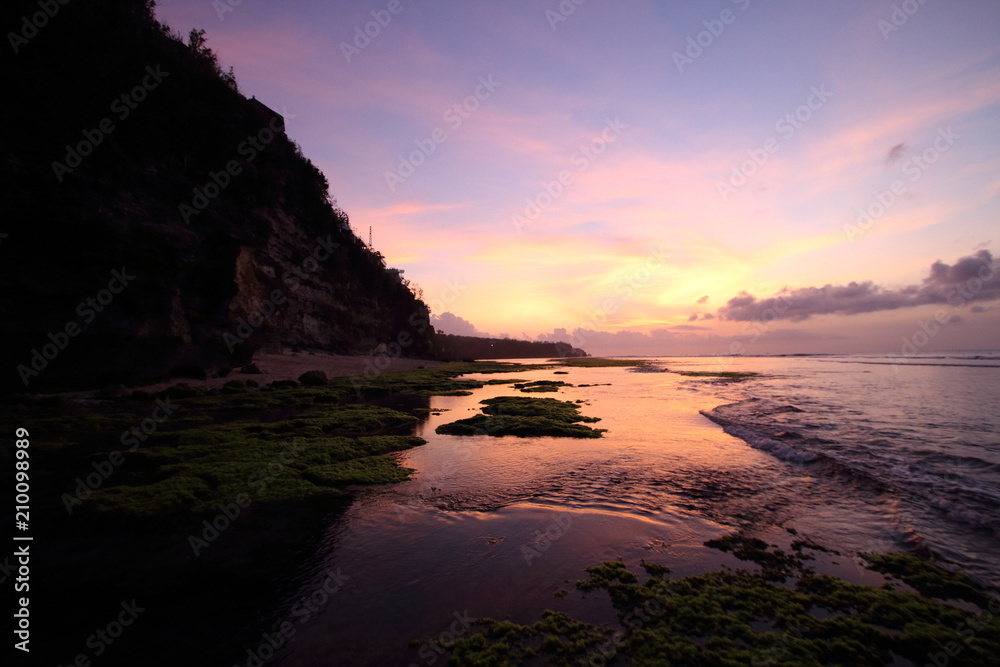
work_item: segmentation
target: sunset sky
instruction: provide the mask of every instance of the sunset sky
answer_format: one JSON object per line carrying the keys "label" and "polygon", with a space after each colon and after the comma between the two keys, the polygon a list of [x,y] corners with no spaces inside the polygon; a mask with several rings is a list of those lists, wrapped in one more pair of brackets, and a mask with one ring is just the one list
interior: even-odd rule
{"label": "sunset sky", "polygon": [[992,0],[765,2],[758,0],[631,2],[552,0],[522,2],[250,0],[159,0],[157,17],[181,33],[203,27],[224,68],[233,66],[242,90],[285,115],[288,134],[324,172],[339,203],[365,240],[371,225],[375,248],[419,286],[445,331],[568,340],[594,354],[743,354],[1000,348],[1000,171],[1000,4]]}

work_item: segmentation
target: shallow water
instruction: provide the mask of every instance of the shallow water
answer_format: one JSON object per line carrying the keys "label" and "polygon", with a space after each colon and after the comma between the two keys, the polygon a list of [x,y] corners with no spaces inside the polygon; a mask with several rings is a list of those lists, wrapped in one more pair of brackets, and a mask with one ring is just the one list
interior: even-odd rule
{"label": "shallow water", "polygon": [[[616,623],[606,596],[579,594],[572,586],[588,566],[619,557],[634,567],[642,559],[669,564],[677,576],[742,564],[701,544],[740,527],[768,539],[788,538],[785,528],[846,553],[911,548],[929,548],[985,582],[994,582],[999,548],[994,520],[998,499],[1000,363],[958,355],[958,359],[926,359],[906,367],[878,357],[659,359],[657,365],[675,370],[754,370],[766,375],[740,382],[657,373],[636,373],[624,368],[571,368],[566,376],[548,370],[518,373],[519,377],[611,386],[572,387],[544,396],[583,401],[581,413],[603,419],[593,426],[609,429],[602,439],[460,437],[435,435],[436,426],[477,413],[482,398],[518,393],[507,385],[489,386],[467,397],[432,398],[433,414],[417,428],[428,444],[401,454],[403,464],[417,470],[410,482],[368,490],[326,533],[322,548],[286,586],[286,602],[271,614],[271,624],[290,619],[296,633],[272,660],[281,665],[434,664],[443,658],[424,639],[462,633],[468,617],[492,616],[532,622],[544,608],[563,609],[586,621]],[[869,576],[848,555],[827,566],[834,574],[862,581]],[[322,585],[334,574],[342,586],[323,600]],[[302,603],[314,596],[317,612],[306,615]],[[711,415],[740,437],[730,435],[698,411]]]}

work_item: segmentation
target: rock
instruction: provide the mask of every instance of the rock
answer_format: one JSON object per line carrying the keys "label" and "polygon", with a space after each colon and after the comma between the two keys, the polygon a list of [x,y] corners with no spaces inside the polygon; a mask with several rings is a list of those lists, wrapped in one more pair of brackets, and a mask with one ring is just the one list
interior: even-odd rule
{"label": "rock", "polygon": [[46,396],[39,397],[37,405],[43,407],[65,408],[68,403],[68,399],[64,396],[60,395],[52,395]]}
{"label": "rock", "polygon": [[320,386],[328,384],[328,379],[325,372],[317,370],[310,370],[298,377],[298,381],[305,386]]}
{"label": "rock", "polygon": [[298,382],[294,380],[278,380],[271,382],[268,386],[274,389],[292,388],[296,388],[300,386]]}
{"label": "rock", "polygon": [[201,380],[207,379],[208,374],[202,366],[195,364],[181,364],[171,368],[169,375],[173,378],[187,378]]}
{"label": "rock", "polygon": [[254,362],[240,368],[240,373],[245,374],[262,374],[262,372],[259,368]]}
{"label": "rock", "polygon": [[222,388],[222,393],[226,394],[245,393],[246,389],[246,385],[243,381],[236,380],[230,381],[224,384]]}
{"label": "rock", "polygon": [[169,398],[176,399],[196,397],[202,394],[202,392],[186,383],[180,383],[161,391],[156,395],[160,398]]}

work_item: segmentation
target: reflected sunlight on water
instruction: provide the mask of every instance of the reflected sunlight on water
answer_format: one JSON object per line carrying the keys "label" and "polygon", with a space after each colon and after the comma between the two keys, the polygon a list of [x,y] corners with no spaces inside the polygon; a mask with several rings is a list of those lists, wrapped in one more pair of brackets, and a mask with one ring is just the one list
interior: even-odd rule
{"label": "reflected sunlight on water", "polygon": [[[740,382],[663,373],[636,373],[624,368],[572,368],[559,376],[548,370],[516,373],[518,378],[564,380],[578,386],[535,396],[580,402],[581,414],[603,419],[594,426],[608,430],[601,439],[436,435],[437,426],[477,414],[483,398],[521,394],[508,385],[489,385],[469,396],[431,398],[432,414],[415,430],[428,444],[399,454],[402,464],[417,471],[409,482],[369,489],[328,532],[325,550],[296,594],[332,568],[350,577],[336,602],[305,626],[280,660],[286,665],[351,664],[338,658],[359,650],[373,665],[407,662],[406,640],[436,635],[460,614],[532,620],[545,608],[562,609],[586,621],[616,622],[606,598],[582,595],[572,589],[587,567],[617,557],[636,567],[641,558],[666,563],[679,575],[744,564],[701,543],[738,528],[774,541],[789,538],[783,528],[846,552],[883,551],[931,541],[941,552],[972,553],[971,542],[955,543],[940,520],[930,520],[899,479],[914,479],[917,451],[951,457],[970,451],[965,429],[972,420],[939,400],[941,370],[857,364],[848,359],[686,359],[659,359],[657,364],[674,369],[759,371],[764,375]],[[742,420],[740,440],[700,414],[726,404]],[[816,462],[804,464],[759,447],[768,433],[813,456]],[[837,574],[857,580],[866,576],[846,554]],[[968,377],[944,386],[968,400]],[[794,405],[798,410],[760,410],[764,404]],[[992,372],[952,368],[943,374]],[[995,441],[995,431],[982,431],[983,442]],[[921,406],[934,398],[935,410]],[[927,438],[929,428],[941,437]]]}

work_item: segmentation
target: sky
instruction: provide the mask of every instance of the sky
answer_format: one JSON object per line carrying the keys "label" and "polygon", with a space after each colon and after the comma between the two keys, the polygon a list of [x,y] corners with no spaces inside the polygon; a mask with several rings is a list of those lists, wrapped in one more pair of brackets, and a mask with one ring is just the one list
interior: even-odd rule
{"label": "sky", "polygon": [[446,332],[572,342],[593,354],[754,354],[872,352],[902,354],[1000,347],[1000,4],[993,0],[830,0],[512,1],[159,0],[156,16],[181,34],[202,27],[225,70],[232,65],[242,91],[285,115],[288,134],[327,176],[333,194],[357,231],[413,282]]}

